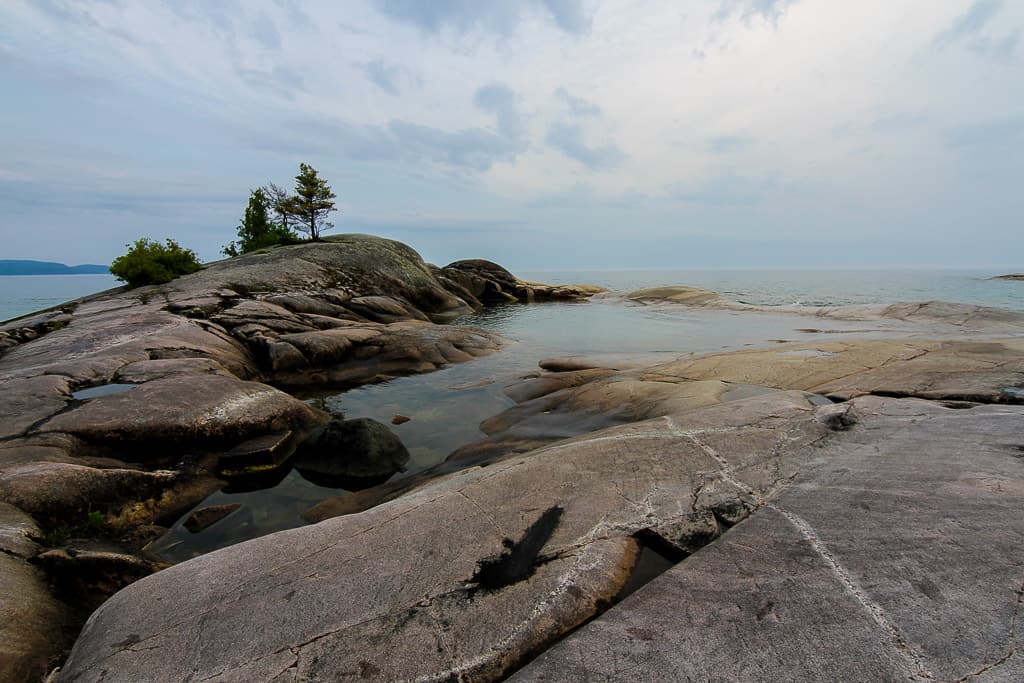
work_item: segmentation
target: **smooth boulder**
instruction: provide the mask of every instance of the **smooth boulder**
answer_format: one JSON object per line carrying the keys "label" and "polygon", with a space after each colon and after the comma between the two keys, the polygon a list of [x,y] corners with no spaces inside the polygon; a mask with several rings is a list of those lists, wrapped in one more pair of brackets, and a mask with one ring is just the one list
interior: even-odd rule
{"label": "smooth boulder", "polygon": [[325,426],[321,432],[301,446],[294,460],[294,467],[309,481],[325,486],[358,490],[381,483],[397,473],[404,471],[410,455],[403,442],[385,425],[368,417],[350,420],[334,419]]}

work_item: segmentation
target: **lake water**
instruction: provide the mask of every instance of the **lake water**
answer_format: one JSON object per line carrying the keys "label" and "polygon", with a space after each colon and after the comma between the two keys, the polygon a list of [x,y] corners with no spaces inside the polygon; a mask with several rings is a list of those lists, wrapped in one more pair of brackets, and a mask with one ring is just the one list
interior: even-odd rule
{"label": "lake water", "polygon": [[112,275],[99,274],[97,275],[34,275],[0,276],[0,322],[29,313],[52,307],[83,296],[121,285]]}

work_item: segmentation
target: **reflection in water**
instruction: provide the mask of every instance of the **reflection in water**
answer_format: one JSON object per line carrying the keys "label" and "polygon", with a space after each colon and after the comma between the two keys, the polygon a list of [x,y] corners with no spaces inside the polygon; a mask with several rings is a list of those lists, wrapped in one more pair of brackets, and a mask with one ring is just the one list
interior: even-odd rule
{"label": "reflection in water", "polygon": [[[829,334],[797,331],[808,328],[808,317],[791,314],[759,314],[671,307],[657,307],[598,301],[593,302],[517,304],[497,306],[459,320],[455,324],[491,329],[514,341],[503,352],[427,374],[398,378],[382,383],[314,397],[308,400],[346,419],[369,418],[388,425],[410,452],[405,468],[378,490],[363,491],[361,497],[400,492],[404,481],[422,480],[425,472],[446,471],[471,465],[476,459],[471,449],[445,464],[447,456],[466,445],[485,439],[479,423],[515,405],[502,389],[536,368],[539,360],[571,354],[626,354],[645,357],[649,363],[684,355],[769,345],[782,341],[810,341],[832,338]],[[312,473],[305,466],[301,471],[282,469],[274,474],[279,480],[260,490],[225,489],[212,495],[198,507],[240,503],[240,510],[198,534],[191,533],[179,522],[152,546],[153,551],[171,561],[181,561],[204,552],[276,531],[306,524],[301,515],[317,504],[363,486],[366,482],[342,482]],[[608,425],[607,418],[569,420],[553,411],[549,424],[537,420],[530,429],[543,428],[544,434],[516,434],[522,438],[571,436]],[[854,323],[830,320],[829,329],[864,336]],[[877,324],[875,333],[899,334],[901,322],[886,322]],[[412,418],[400,425],[389,424],[396,414]]]}

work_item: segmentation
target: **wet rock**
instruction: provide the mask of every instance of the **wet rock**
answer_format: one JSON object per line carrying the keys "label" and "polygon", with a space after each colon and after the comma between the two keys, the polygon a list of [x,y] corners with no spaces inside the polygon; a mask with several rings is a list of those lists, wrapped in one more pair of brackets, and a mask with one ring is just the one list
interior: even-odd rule
{"label": "wet rock", "polygon": [[401,441],[387,426],[366,417],[352,420],[334,419],[314,438],[300,446],[293,465],[307,480],[325,486],[355,489],[360,489],[381,483],[395,474],[404,470],[410,456],[408,451]]}
{"label": "wet rock", "polygon": [[249,439],[235,446],[221,456],[218,465],[218,473],[227,477],[239,476],[279,468],[287,461],[294,451],[295,435],[290,429]]}
{"label": "wet rock", "polygon": [[241,504],[237,503],[203,507],[190,514],[183,524],[186,529],[192,533],[197,533],[206,529],[220,521],[240,508]]}
{"label": "wet rock", "polygon": [[400,425],[410,421],[413,418],[399,414],[395,414],[391,419],[391,424],[396,425]]}

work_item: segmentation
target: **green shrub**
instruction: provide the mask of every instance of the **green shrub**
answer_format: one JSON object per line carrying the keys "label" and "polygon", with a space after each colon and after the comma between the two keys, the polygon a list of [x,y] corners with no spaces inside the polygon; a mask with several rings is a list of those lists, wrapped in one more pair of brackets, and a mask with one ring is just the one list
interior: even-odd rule
{"label": "green shrub", "polygon": [[115,277],[133,287],[151,284],[159,284],[168,282],[178,276],[194,272],[202,268],[193,250],[183,248],[171,239],[166,239],[164,244],[148,238],[140,238],[130,245],[127,253],[115,259],[110,267],[110,271]]}

